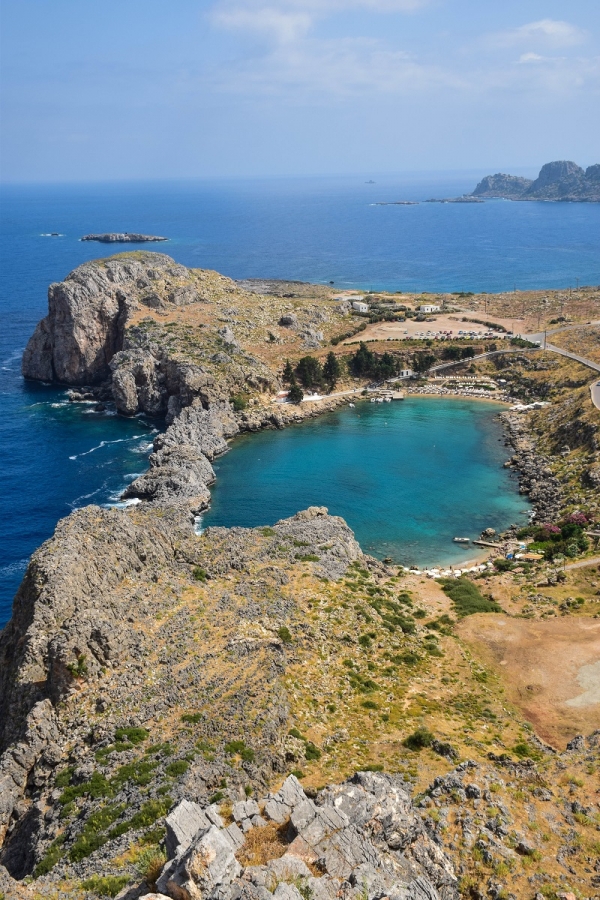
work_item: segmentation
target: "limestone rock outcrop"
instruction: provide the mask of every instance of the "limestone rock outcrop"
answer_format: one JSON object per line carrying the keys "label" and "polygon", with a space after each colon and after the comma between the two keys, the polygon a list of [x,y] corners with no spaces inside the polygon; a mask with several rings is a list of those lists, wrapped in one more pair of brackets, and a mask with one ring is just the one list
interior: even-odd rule
{"label": "limestone rock outcrop", "polygon": [[[451,900],[458,897],[458,884],[451,861],[427,834],[402,777],[361,771],[343,783],[329,786],[310,800],[294,775],[288,777],[279,791],[262,799],[236,803],[233,808],[233,823],[226,826],[214,805],[205,809],[184,799],[166,818],[168,860],[156,884],[157,890],[175,900],[237,900],[242,897],[266,900],[273,894],[279,900],[300,900],[304,896],[330,900],[341,896],[358,900],[375,900],[385,895],[393,900]],[[245,864],[245,843],[253,833],[269,826],[276,828],[283,853],[260,864]]]}
{"label": "limestone rock outcrop", "polygon": [[109,374],[109,364],[115,353],[122,349],[125,326],[131,313],[158,290],[162,293],[194,285],[188,270],[163,254],[147,253],[134,253],[86,263],[71,272],[63,282],[51,284],[48,293],[48,315],[39,323],[24,352],[22,370],[26,378],[77,385],[98,383]]}

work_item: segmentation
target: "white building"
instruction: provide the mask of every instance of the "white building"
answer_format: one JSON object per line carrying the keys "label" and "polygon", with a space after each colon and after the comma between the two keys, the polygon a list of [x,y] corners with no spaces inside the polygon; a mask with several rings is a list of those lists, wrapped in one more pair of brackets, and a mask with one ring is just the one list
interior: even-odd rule
{"label": "white building", "polygon": [[352,302],[352,309],[357,312],[362,313],[368,313],[369,309],[368,304],[363,301],[356,300]]}
{"label": "white building", "polygon": [[440,306],[436,305],[425,304],[418,307],[419,312],[425,313],[429,313],[440,312],[441,308]]}

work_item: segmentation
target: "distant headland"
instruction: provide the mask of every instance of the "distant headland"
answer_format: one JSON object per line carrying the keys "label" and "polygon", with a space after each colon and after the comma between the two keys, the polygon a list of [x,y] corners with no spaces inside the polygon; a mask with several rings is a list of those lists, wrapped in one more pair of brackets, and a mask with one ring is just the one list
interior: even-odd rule
{"label": "distant headland", "polygon": [[585,170],[572,161],[555,161],[543,165],[538,176],[535,180],[500,173],[485,177],[476,187],[470,196],[482,199],[500,198],[514,200],[538,200],[572,202],[600,202],[600,164],[591,165]]}
{"label": "distant headland", "polygon": [[139,233],[105,233],[103,234],[89,234],[82,237],[80,241],[95,241],[105,243],[136,243],[155,242],[168,241],[169,238],[160,236],[137,234]]}
{"label": "distant headland", "polygon": [[[489,199],[503,199],[519,201],[584,202],[600,202],[600,164],[591,165],[585,170],[572,161],[555,161],[543,165],[537,178],[533,180],[522,177],[500,173],[484,177],[471,193],[457,197],[433,198],[423,201],[427,203],[442,203],[469,204],[482,203]],[[418,205],[418,201],[375,201],[374,206],[385,206],[389,205],[406,206]]]}

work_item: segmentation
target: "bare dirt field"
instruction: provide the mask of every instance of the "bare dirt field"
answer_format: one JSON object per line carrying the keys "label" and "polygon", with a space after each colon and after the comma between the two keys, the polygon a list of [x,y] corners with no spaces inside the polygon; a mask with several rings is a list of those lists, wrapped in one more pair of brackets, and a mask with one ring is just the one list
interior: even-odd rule
{"label": "bare dirt field", "polygon": [[499,674],[509,699],[521,709],[526,719],[531,722],[540,737],[555,747],[563,749],[568,741],[577,734],[587,734],[600,727],[600,620],[584,617],[567,617],[543,621],[478,614],[463,620],[458,627],[458,633]]}
{"label": "bare dirt field", "polygon": [[[426,321],[418,322],[411,318],[403,322],[381,322],[370,325],[360,334],[348,339],[342,343],[355,343],[359,341],[371,341],[402,340],[432,337],[443,332],[452,332],[451,337],[455,339],[471,334],[480,338],[489,333],[490,329],[483,325],[472,322],[464,322],[462,314],[439,314]],[[485,316],[486,321],[497,323],[512,331],[514,326],[515,334],[523,330],[522,321],[501,318],[494,316]],[[501,334],[494,337],[500,338]]]}

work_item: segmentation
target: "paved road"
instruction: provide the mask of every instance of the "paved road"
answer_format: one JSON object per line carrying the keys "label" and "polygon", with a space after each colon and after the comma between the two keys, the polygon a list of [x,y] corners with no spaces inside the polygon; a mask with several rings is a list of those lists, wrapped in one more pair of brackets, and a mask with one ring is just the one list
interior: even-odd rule
{"label": "paved road", "polygon": [[600,380],[591,385],[590,388],[592,402],[596,408],[600,409]]}
{"label": "paved road", "polygon": [[585,560],[575,563],[564,566],[566,570],[577,569],[585,567],[592,565],[596,565],[600,564],[600,557],[597,557]]}

